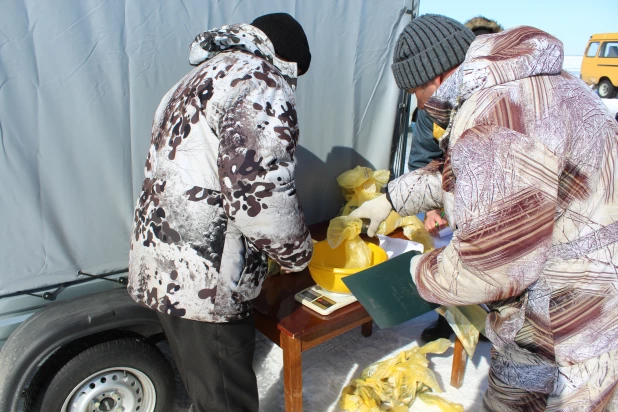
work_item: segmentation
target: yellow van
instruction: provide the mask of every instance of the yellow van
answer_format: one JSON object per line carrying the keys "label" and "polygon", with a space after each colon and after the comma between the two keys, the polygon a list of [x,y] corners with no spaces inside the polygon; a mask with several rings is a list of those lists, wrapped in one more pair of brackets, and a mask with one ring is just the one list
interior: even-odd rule
{"label": "yellow van", "polygon": [[600,97],[605,98],[615,98],[618,87],[618,33],[604,33],[592,35],[589,41],[582,61],[580,77],[588,84],[596,86]]}

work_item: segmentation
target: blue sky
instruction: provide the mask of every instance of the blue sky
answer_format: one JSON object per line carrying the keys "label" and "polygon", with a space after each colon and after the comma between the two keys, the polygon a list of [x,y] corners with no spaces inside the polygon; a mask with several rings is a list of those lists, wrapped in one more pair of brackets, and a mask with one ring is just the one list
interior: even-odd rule
{"label": "blue sky", "polygon": [[481,15],[496,20],[505,28],[514,27],[520,25],[530,25],[546,31],[555,36],[563,42],[565,49],[565,55],[582,55],[590,35],[595,33],[618,32],[618,0],[588,0],[584,1],[566,0],[561,1],[553,0],[420,0],[420,14],[433,13],[446,15],[462,22],[474,16]]}

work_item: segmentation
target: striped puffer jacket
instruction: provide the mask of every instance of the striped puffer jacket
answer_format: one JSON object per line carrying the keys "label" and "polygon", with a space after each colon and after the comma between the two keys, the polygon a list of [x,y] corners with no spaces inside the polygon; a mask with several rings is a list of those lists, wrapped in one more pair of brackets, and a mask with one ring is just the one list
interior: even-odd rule
{"label": "striped puffer jacket", "polygon": [[580,80],[562,70],[563,56],[562,43],[548,34],[532,27],[518,27],[499,34],[480,36],[471,45],[463,64],[446,79],[425,107],[429,114],[448,129],[440,143],[446,152],[444,161],[435,161],[388,184],[390,200],[401,215],[443,208],[455,235],[449,245],[412,260],[410,269],[421,296],[430,301],[446,305],[488,304],[490,308],[486,328],[494,349],[488,389],[484,402],[485,410],[508,411],[566,410],[601,411],[608,406],[618,382],[618,158],[618,126],[600,99]]}

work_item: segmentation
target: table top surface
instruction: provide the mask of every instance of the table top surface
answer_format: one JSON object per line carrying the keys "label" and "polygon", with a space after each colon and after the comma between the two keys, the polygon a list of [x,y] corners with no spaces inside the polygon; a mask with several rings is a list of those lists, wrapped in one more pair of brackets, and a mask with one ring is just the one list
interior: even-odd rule
{"label": "table top surface", "polygon": [[[296,338],[300,338],[305,335],[313,334],[321,330],[327,330],[331,329],[332,324],[339,323],[346,318],[356,318],[369,315],[359,302],[355,302],[340,309],[329,315],[322,315],[304,306],[295,300],[295,294],[315,284],[307,268],[301,272],[268,277],[264,281],[260,295],[252,302],[254,310],[258,312],[269,320],[277,324],[278,329]],[[325,239],[329,222],[322,222],[309,227],[312,238],[319,241]],[[402,237],[401,229],[390,236],[397,237]],[[377,238],[363,238],[368,241],[377,243]]]}

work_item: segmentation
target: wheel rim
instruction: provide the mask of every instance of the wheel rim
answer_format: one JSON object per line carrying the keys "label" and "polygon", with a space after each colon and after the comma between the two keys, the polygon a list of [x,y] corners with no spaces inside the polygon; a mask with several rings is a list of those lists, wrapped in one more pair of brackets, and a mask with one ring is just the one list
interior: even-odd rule
{"label": "wheel rim", "polygon": [[609,92],[609,86],[605,83],[601,83],[599,87],[599,94],[603,96],[607,95]]}
{"label": "wheel rim", "polygon": [[156,391],[150,378],[142,372],[133,368],[122,367],[106,369],[93,374],[79,383],[67,397],[62,408],[62,412],[153,412],[156,405]]}

